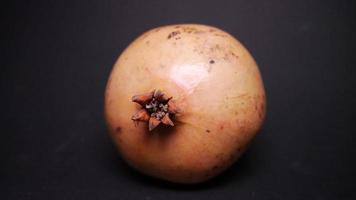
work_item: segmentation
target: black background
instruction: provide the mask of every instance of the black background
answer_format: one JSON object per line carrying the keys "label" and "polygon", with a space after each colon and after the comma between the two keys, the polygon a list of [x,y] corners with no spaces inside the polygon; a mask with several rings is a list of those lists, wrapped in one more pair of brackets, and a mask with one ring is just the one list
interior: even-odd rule
{"label": "black background", "polygon": [[[0,152],[1,156],[0,199],[214,199],[355,199],[356,157],[355,104],[356,100],[355,83],[355,38],[355,1],[329,1],[321,0],[309,1],[257,0],[223,1],[132,1],[103,0],[99,1],[12,1],[1,6],[1,119]],[[112,66],[117,57],[130,42],[141,33],[153,27],[175,23],[200,23],[213,25],[228,31],[244,43],[258,62],[264,81],[268,99],[268,112],[264,127],[244,156],[228,171],[210,182],[195,186],[185,186],[172,184],[145,177],[129,168],[118,156],[108,136],[103,117],[103,98],[106,82]]]}

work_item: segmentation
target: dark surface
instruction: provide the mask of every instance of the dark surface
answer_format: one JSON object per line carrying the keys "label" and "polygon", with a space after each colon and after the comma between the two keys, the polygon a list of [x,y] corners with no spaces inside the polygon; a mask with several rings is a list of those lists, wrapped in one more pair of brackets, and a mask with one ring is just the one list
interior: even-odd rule
{"label": "dark surface", "polygon": [[[356,199],[356,135],[355,125],[356,121],[355,31],[356,11],[354,1],[261,1],[165,1],[128,1],[14,1],[1,5],[1,144],[0,199],[132,199],[292,199]],[[219,27],[234,35],[247,46],[259,64],[265,83],[268,99],[268,112],[265,126],[241,160],[225,173],[208,183],[196,186],[185,186],[170,184],[142,176],[129,168],[121,161],[108,137],[103,117],[103,96],[107,78],[117,57],[132,40],[147,29],[161,25],[186,22],[204,23]]]}

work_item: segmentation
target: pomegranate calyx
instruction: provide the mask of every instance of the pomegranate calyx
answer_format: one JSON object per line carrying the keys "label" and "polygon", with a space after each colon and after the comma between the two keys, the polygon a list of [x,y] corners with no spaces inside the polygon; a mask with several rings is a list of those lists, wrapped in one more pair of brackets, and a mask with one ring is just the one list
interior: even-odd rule
{"label": "pomegranate calyx", "polygon": [[161,122],[166,125],[175,126],[169,115],[173,115],[179,112],[179,110],[172,99],[172,97],[169,97],[160,90],[154,90],[151,92],[139,95],[135,95],[132,97],[132,101],[141,105],[143,107],[133,115],[131,119],[136,122],[140,121],[144,121],[148,122],[149,126],[149,131],[151,131],[161,123]]}

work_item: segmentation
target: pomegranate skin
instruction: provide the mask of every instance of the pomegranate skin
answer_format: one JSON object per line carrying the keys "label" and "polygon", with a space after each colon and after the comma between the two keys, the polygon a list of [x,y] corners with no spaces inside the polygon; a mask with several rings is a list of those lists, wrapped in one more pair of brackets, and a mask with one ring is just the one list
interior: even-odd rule
{"label": "pomegranate skin", "polygon": [[[266,101],[264,87],[257,64],[242,44],[229,34],[215,27],[193,24],[181,24],[155,28],[143,34],[130,44],[120,56],[114,66],[108,81],[105,96],[105,115],[110,134],[122,157],[130,166],[147,175],[173,182],[189,184],[203,182],[217,175],[227,168],[239,158],[258,131],[263,123],[265,115]],[[140,122],[137,126],[130,118],[141,106],[131,101],[132,96],[152,91],[154,89],[159,89],[174,99],[181,112],[173,118],[175,127],[160,125],[149,133],[147,122]]]}

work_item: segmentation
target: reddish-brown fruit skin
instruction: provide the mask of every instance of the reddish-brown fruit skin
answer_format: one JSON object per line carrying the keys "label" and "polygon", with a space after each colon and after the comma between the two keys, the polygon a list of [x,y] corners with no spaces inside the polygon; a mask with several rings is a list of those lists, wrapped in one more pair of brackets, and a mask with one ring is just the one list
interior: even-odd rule
{"label": "reddish-brown fruit skin", "polygon": [[[105,116],[111,136],[123,158],[133,167],[147,175],[178,183],[198,183],[209,179],[217,175],[237,160],[260,128],[264,120],[266,104],[264,88],[258,68],[254,60],[247,50],[237,40],[227,33],[216,28],[208,26],[192,24],[182,24],[156,28],[145,33],[135,40],[121,55],[115,64],[107,85],[105,97]],[[156,88],[161,89],[164,93],[173,98],[179,112],[173,119],[174,127],[160,125],[149,133],[147,121],[136,124],[131,120],[131,116],[142,107],[131,101],[132,96],[149,92]]]}

